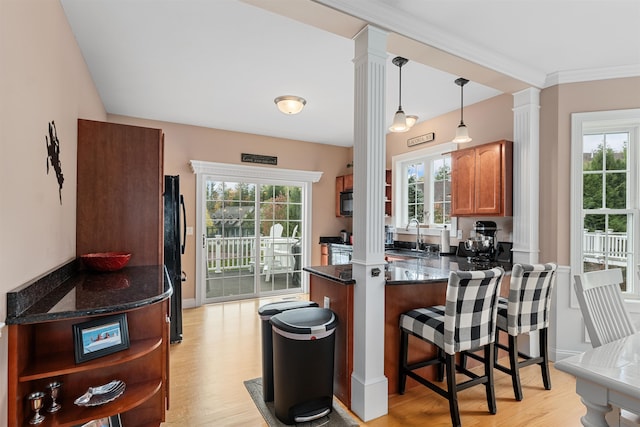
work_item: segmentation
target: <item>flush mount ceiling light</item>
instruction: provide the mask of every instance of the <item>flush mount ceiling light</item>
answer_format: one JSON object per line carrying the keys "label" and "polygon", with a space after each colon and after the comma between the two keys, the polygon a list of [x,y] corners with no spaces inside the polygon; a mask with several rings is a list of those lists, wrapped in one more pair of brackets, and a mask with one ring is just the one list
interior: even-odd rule
{"label": "flush mount ceiling light", "polygon": [[452,142],[457,143],[464,143],[473,141],[469,136],[468,130],[466,126],[463,121],[463,87],[470,81],[466,79],[461,77],[457,79],[456,78],[455,83],[460,86],[461,90],[461,119],[459,124],[456,130],[456,136]]}
{"label": "flush mount ceiling light", "polygon": [[306,99],[296,96],[280,96],[273,99],[278,108],[282,113],[289,114],[298,114],[303,108],[306,104]]}
{"label": "flush mount ceiling light", "polygon": [[400,56],[393,58],[392,63],[399,67],[399,106],[397,112],[395,113],[392,126],[388,129],[392,132],[405,132],[409,130],[416,122],[419,117],[411,115],[409,116],[405,115],[401,105],[402,79],[402,68],[409,60]]}

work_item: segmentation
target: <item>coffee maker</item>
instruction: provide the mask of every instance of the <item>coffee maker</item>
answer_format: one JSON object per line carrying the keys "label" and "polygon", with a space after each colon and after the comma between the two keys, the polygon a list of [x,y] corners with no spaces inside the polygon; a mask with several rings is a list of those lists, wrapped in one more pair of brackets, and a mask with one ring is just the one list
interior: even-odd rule
{"label": "coffee maker", "polygon": [[465,249],[473,253],[472,261],[495,261],[497,252],[496,248],[497,240],[496,242],[497,227],[496,223],[492,221],[476,221],[474,224],[475,237],[471,237],[465,241]]}

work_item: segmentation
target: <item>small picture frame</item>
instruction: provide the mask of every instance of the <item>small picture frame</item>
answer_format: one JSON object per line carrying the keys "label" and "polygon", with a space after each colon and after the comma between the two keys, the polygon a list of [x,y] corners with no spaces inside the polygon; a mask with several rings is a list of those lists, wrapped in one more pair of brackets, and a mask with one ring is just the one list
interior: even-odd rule
{"label": "small picture frame", "polygon": [[116,315],[97,319],[73,325],[75,362],[78,364],[123,350],[128,349],[130,346],[126,313]]}
{"label": "small picture frame", "polygon": [[120,416],[121,415],[117,414],[109,417],[104,417],[99,419],[93,420],[81,425],[75,427],[122,427]]}

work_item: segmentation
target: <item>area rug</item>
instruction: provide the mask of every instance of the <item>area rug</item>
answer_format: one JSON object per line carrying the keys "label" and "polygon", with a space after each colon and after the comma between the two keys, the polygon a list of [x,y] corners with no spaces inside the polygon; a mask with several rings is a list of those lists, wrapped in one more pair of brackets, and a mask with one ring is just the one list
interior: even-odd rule
{"label": "area rug", "polygon": [[[262,391],[262,378],[255,378],[255,379],[244,381],[244,384],[254,403],[269,426],[270,427],[283,427],[287,426],[278,419],[275,414],[274,402],[264,402]],[[341,407],[341,405],[334,401],[333,410],[329,415],[309,422],[299,423],[295,426],[304,427],[356,427],[360,425],[356,420]]]}

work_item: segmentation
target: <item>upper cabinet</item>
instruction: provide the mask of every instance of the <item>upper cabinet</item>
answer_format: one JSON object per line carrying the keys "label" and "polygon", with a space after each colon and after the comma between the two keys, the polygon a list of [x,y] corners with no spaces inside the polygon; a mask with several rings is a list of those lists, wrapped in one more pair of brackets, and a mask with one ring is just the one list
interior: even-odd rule
{"label": "upper cabinet", "polygon": [[512,216],[513,145],[511,141],[503,140],[451,152],[452,162],[452,211],[451,216]]}
{"label": "upper cabinet", "polygon": [[[338,217],[342,216],[340,208],[341,202],[340,193],[344,192],[353,191],[353,174],[344,175],[336,177],[335,194],[335,216]],[[391,216],[392,210],[392,174],[391,170],[385,170],[385,181],[384,200],[385,206],[384,210],[385,216]]]}
{"label": "upper cabinet", "polygon": [[127,125],[85,120],[80,119],[78,123],[77,176],[77,225],[76,246],[77,254],[114,251],[126,251],[132,254],[129,266],[163,265],[163,134],[161,130]]}

